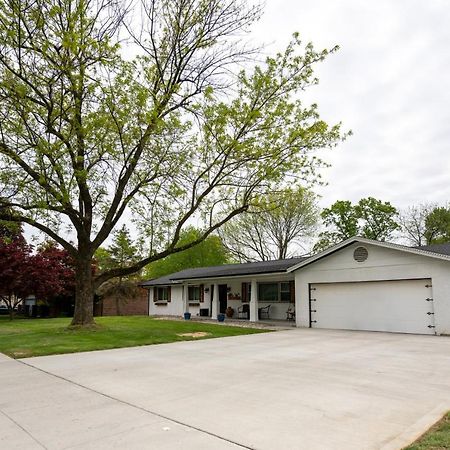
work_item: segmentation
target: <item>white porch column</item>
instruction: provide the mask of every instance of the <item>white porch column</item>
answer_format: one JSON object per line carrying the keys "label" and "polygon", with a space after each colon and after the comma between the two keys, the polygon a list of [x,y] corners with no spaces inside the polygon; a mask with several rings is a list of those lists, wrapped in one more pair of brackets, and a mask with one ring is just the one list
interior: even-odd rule
{"label": "white porch column", "polygon": [[258,310],[257,289],[257,283],[255,279],[252,279],[251,282],[250,304],[249,306],[250,308],[250,320],[251,322],[255,322],[259,320],[258,317]]}
{"label": "white porch column", "polygon": [[184,312],[189,312],[189,308],[188,293],[188,289],[187,285],[182,284],[182,299]]}
{"label": "white porch column", "polygon": [[213,289],[213,298],[212,305],[211,318],[216,319],[219,312],[219,288],[217,283],[210,287]]}

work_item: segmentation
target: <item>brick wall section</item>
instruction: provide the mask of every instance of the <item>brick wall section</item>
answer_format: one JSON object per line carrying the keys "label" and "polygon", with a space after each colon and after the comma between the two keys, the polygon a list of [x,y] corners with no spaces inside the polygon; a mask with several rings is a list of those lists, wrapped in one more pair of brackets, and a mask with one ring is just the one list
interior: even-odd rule
{"label": "brick wall section", "polygon": [[[138,293],[135,297],[126,301],[121,301],[120,305],[121,315],[148,315],[148,291],[142,288],[138,288]],[[116,304],[116,299],[113,297],[104,297],[102,301],[102,316],[114,316],[118,315]]]}

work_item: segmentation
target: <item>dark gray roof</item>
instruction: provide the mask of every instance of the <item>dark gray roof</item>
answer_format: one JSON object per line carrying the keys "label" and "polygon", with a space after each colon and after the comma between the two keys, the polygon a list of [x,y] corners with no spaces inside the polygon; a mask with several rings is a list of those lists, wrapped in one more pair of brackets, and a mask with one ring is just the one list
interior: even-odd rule
{"label": "dark gray roof", "polygon": [[307,257],[300,257],[281,260],[257,262],[238,264],[231,264],[199,268],[186,269],[163,277],[143,282],[139,285],[144,286],[151,286],[176,284],[182,280],[196,279],[213,278],[231,276],[264,274],[280,272],[284,272],[289,268],[307,259]]}
{"label": "dark gray roof", "polygon": [[143,287],[150,286],[165,286],[173,284],[177,284],[169,277],[171,276],[164,276],[159,278],[146,281],[145,281],[138,284]]}
{"label": "dark gray roof", "polygon": [[446,255],[450,256],[450,243],[444,243],[440,244],[436,244],[424,246],[419,246],[413,247],[418,249],[444,255]]}

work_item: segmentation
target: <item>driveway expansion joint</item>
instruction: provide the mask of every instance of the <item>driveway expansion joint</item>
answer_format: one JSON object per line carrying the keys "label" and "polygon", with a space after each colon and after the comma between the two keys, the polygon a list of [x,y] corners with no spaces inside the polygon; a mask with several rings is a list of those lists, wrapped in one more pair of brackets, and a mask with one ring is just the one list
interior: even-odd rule
{"label": "driveway expansion joint", "polygon": [[0,409],[0,413],[2,414],[19,428],[23,431],[34,441],[45,450],[49,449],[32,434],[4,411]]}
{"label": "driveway expansion joint", "polygon": [[[61,376],[27,363],[23,360],[15,360],[31,368],[74,385],[91,392],[117,402],[152,415],[190,429],[202,433],[244,449],[251,450],[255,450],[254,448],[237,442],[195,426],[190,425],[184,422],[177,420],[156,412],[115,397],[86,386]],[[40,445],[45,449],[48,450],[44,445],[37,440],[26,430],[4,413],[2,413],[22,429]]]}

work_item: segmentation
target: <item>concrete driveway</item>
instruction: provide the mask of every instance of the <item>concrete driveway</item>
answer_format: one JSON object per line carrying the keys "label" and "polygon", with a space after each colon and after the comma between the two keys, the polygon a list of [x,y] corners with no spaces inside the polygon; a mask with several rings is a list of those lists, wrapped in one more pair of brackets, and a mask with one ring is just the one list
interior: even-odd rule
{"label": "concrete driveway", "polygon": [[291,449],[326,450],[399,449],[418,436],[450,408],[450,338],[444,337],[302,329],[199,341],[26,359],[20,362],[0,357],[0,448],[158,449]]}

